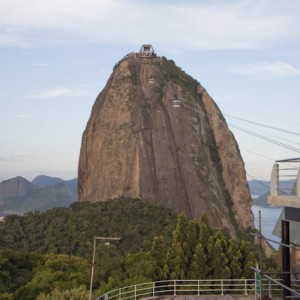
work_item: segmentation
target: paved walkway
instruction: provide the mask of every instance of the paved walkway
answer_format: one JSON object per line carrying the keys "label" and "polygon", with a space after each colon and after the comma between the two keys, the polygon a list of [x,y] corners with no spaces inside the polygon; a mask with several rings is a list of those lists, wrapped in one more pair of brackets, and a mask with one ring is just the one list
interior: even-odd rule
{"label": "paved walkway", "polygon": [[256,296],[252,295],[245,296],[237,295],[238,296],[232,295],[198,295],[200,296],[194,295],[187,296],[181,295],[178,295],[174,296],[168,296],[148,298],[144,298],[143,300],[148,300],[152,299],[159,300],[221,300],[254,300]]}

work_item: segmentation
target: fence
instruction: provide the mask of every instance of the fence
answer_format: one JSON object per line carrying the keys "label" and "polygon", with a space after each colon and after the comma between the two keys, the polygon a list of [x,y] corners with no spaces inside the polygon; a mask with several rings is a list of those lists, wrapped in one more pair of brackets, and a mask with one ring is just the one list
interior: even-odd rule
{"label": "fence", "polygon": [[[149,298],[160,297],[170,295],[178,296],[179,295],[222,295],[226,294],[239,295],[253,295],[257,292],[259,292],[259,284],[257,280],[253,279],[218,279],[214,280],[171,280],[151,282],[134,285],[114,290],[107,293],[97,298],[97,300],[137,300],[143,298]],[[263,279],[262,282],[262,292],[270,296],[275,295],[281,295],[281,288],[270,281]]]}

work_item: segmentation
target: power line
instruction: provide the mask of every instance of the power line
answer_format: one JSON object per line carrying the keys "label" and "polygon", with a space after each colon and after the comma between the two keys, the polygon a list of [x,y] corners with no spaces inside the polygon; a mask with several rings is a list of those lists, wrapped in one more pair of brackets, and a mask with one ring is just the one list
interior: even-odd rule
{"label": "power line", "polygon": [[[296,145],[300,145],[300,143],[290,139],[288,139],[273,133],[270,133],[270,131],[264,130],[265,129],[255,127],[255,125],[251,125],[251,124],[249,125],[252,130],[257,131],[257,133],[259,133],[263,135],[269,136],[270,138],[274,137],[273,138],[282,140],[284,142],[288,142]],[[231,124],[233,124],[232,122]]]}
{"label": "power line", "polygon": [[[263,130],[261,129],[258,131],[262,132],[261,134],[257,133],[258,128],[252,129],[253,131],[244,128],[237,125],[232,124],[228,123],[229,126],[236,129],[240,131],[251,135],[260,139],[279,146],[284,148],[295,152],[300,153],[300,149],[292,146],[283,142],[279,141],[280,140],[286,141],[293,144],[300,145],[299,143],[279,136]],[[223,114],[223,115],[233,119],[257,126],[258,126],[286,133],[298,136],[299,138],[300,134],[299,132],[298,132],[287,130],[272,126],[256,122],[241,118],[226,114]],[[269,190],[269,187],[265,185],[258,180],[247,172],[247,175],[261,184],[265,188]],[[263,157],[262,155],[252,152],[252,153]],[[272,160],[274,160],[270,158],[264,157],[265,158]],[[246,150],[246,151],[251,152],[251,151]],[[268,135],[271,136],[271,137],[268,137]],[[271,138],[272,136],[275,138]]]}
{"label": "power line", "polygon": [[[271,161],[273,162],[277,160],[274,158],[269,157],[249,150],[244,148],[240,148],[243,152],[247,152],[261,157]],[[283,164],[281,165],[288,167],[295,167],[292,164],[285,160],[280,162]],[[249,174],[248,174],[249,176],[251,175]],[[255,179],[254,176],[253,179]],[[261,180],[263,180],[262,178]]]}
{"label": "power line", "polygon": [[256,122],[244,119],[237,117],[232,116],[227,114],[224,114],[224,115],[237,120],[245,122],[256,125],[271,129],[276,130],[287,133],[295,135],[300,136],[300,133],[287,130],[286,130],[276,127],[271,126]]}
{"label": "power line", "polygon": [[294,125],[299,126],[300,124],[293,122],[290,121],[292,120],[289,120],[278,118],[268,115],[260,113],[261,112],[254,111],[247,109],[236,106],[231,104],[226,103],[223,103],[224,106],[228,106],[238,110],[253,114],[256,116],[262,116],[262,117],[278,121],[283,122],[285,123]]}
{"label": "power line", "polygon": [[253,174],[257,176],[257,178],[255,178],[255,179],[259,180],[257,179],[258,177],[260,181],[264,181],[264,179],[262,178],[254,171],[247,166],[247,171],[249,171],[250,170]]}
{"label": "power line", "polygon": [[259,177],[256,172],[251,169],[248,167],[247,166],[247,171],[246,171],[249,176],[260,184],[265,187],[268,192],[270,188],[269,187],[269,186],[263,183],[264,180],[262,178],[258,179],[253,176],[250,173],[249,175],[249,170],[255,175],[258,177]]}
{"label": "power line", "polygon": [[277,159],[271,158],[269,157],[255,152],[253,151],[248,150],[244,148],[239,148],[242,150],[250,153],[261,157],[271,161],[273,162]]}
{"label": "power line", "polygon": [[249,172],[247,172],[247,175],[251,178],[256,182],[258,183],[266,189],[266,191],[267,193],[270,189],[267,185],[262,182],[251,175],[250,176]]}
{"label": "power line", "polygon": [[229,123],[230,127],[234,128],[243,132],[251,135],[261,139],[277,145],[290,150],[294,151],[298,153],[300,153],[300,149],[299,149],[275,140],[264,136],[256,133],[254,132],[243,128]]}

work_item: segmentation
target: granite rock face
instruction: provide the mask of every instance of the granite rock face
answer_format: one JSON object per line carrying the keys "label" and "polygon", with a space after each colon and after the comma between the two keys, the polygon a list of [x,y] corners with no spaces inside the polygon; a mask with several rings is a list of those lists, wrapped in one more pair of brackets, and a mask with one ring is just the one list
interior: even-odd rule
{"label": "granite rock face", "polygon": [[115,67],[105,87],[96,99],[82,139],[78,175],[78,183],[79,201],[104,201],[121,196],[147,199],[164,205],[178,212],[184,212],[187,216],[200,219],[202,214],[206,213],[212,226],[226,228],[234,236],[238,225],[244,228],[253,227],[253,216],[251,210],[251,200],[246,179],[244,165],[236,142],[216,104],[201,85],[166,58],[153,56],[143,57],[137,54],[130,54],[120,61]]}
{"label": "granite rock face", "polygon": [[22,177],[19,176],[0,182],[0,205],[6,203],[7,199],[11,197],[21,197],[25,196],[32,190],[33,186],[28,180]]}

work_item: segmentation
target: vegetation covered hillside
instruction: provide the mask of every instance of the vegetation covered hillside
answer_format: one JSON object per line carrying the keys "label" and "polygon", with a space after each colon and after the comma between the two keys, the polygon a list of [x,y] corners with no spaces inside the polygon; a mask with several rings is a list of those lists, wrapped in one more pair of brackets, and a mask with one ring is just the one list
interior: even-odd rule
{"label": "vegetation covered hillside", "polygon": [[9,216],[0,225],[0,299],[72,299],[85,299],[89,285],[93,236],[112,237],[121,237],[121,241],[108,244],[97,242],[94,290],[97,295],[112,289],[141,282],[168,279],[253,278],[253,273],[249,267],[256,265],[257,255],[249,241],[237,241],[209,227],[207,217],[203,216],[200,223],[188,219],[182,214],[176,216],[168,209],[137,199],[122,198],[113,201],[92,203],[74,203],[69,209],[57,208],[44,213],[29,213],[24,216]]}
{"label": "vegetation covered hillside", "polygon": [[7,247],[22,251],[35,251],[41,253],[52,253],[74,255],[87,259],[91,259],[93,238],[94,236],[111,237],[122,237],[122,241],[118,243],[118,251],[125,254],[148,249],[154,236],[159,235],[171,236],[176,223],[176,215],[169,210],[159,205],[150,204],[139,199],[129,199],[121,198],[116,200],[98,203],[74,203],[68,208],[55,208],[44,213],[34,212],[27,213],[24,217],[15,215],[6,217],[5,222],[0,225],[1,234],[0,237],[0,243],[1,247]]}

